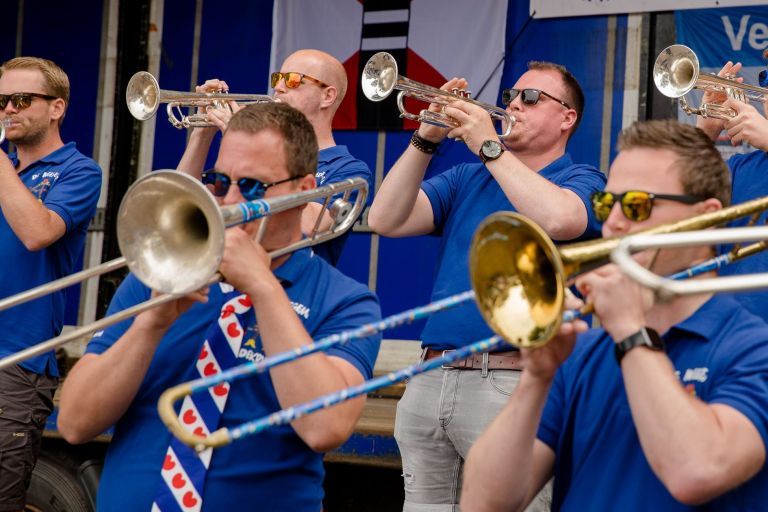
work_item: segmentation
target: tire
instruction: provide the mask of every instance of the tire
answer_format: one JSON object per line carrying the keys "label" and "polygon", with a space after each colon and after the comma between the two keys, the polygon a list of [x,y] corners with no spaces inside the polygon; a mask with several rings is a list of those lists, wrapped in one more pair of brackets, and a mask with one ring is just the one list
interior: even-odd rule
{"label": "tire", "polygon": [[89,503],[76,475],[76,468],[71,468],[52,458],[41,453],[33,472],[30,485],[27,494],[27,503],[25,510],[32,512],[92,512],[92,508]]}

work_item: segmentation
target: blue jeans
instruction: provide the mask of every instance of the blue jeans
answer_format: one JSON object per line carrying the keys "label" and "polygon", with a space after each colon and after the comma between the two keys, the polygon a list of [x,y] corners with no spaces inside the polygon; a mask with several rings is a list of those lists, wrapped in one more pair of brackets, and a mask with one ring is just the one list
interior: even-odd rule
{"label": "blue jeans", "polygon": [[[471,446],[504,406],[520,378],[520,372],[513,370],[497,370],[485,372],[481,370],[442,369],[419,375],[410,380],[397,407],[395,434],[402,458],[405,495],[404,512],[458,512],[464,461]],[[549,510],[551,487],[547,486],[527,510],[533,511]]]}

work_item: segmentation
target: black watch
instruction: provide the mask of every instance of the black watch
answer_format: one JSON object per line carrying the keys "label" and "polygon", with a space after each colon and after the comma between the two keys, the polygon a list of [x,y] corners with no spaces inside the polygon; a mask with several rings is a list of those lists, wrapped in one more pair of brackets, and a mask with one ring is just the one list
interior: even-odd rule
{"label": "black watch", "polygon": [[647,327],[643,327],[637,332],[631,335],[620,342],[615,344],[615,355],[616,359],[619,364],[627,352],[637,347],[645,347],[657,351],[665,351],[665,346],[664,342],[656,331]]}
{"label": "black watch", "polygon": [[479,157],[483,164],[487,163],[488,161],[492,161],[500,157],[505,150],[502,144],[497,140],[487,140],[482,143],[479,152]]}

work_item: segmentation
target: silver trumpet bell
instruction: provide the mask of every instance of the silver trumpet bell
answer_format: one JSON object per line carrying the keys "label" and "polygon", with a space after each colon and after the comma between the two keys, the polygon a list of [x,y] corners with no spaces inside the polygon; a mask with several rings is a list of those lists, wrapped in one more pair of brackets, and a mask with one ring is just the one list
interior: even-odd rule
{"label": "silver trumpet bell", "polygon": [[225,91],[204,93],[172,91],[160,89],[158,82],[153,75],[145,71],[141,71],[134,74],[131,78],[126,89],[126,102],[129,110],[134,117],[141,121],[147,120],[155,115],[161,103],[167,103],[168,120],[177,129],[216,126],[207,120],[207,115],[198,113],[186,115],[180,110],[185,107],[204,107],[208,106],[231,111],[229,101],[235,101],[242,106],[253,103],[263,103],[276,101],[271,97],[266,95],[252,94],[230,94]]}
{"label": "silver trumpet bell", "polygon": [[371,57],[366,64],[362,73],[361,84],[363,93],[369,100],[377,102],[385,99],[396,89],[401,91],[397,98],[397,105],[400,112],[400,117],[449,129],[460,126],[457,121],[441,112],[433,112],[427,109],[421,110],[418,115],[408,112],[405,108],[403,102],[405,97],[411,97],[424,102],[446,105],[454,101],[464,101],[479,106],[487,111],[491,118],[502,123],[503,132],[498,135],[502,138],[508,136],[516,120],[502,108],[475,100],[470,97],[471,92],[458,89],[449,92],[411,80],[399,74],[397,64],[393,56],[386,52],[378,52]]}
{"label": "silver trumpet bell", "polygon": [[723,93],[729,98],[745,102],[750,100],[764,102],[768,97],[768,89],[738,82],[735,76],[726,76],[722,77],[712,74],[701,74],[699,61],[695,53],[688,46],[677,44],[665,48],[656,59],[653,70],[654,83],[659,91],[664,95],[671,98],[679,98],[681,107],[686,113],[726,120],[733,118],[736,114],[732,109],[724,107],[717,103],[702,103],[699,108],[690,106],[685,96],[694,89]]}

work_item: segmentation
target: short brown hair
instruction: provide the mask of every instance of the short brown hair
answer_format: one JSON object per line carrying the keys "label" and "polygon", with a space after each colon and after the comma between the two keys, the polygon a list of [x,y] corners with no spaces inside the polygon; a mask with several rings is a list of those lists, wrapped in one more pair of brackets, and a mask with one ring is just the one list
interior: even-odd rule
{"label": "short brown hair", "polygon": [[316,173],[318,154],[318,143],[312,126],[302,113],[284,103],[264,103],[250,105],[239,111],[232,117],[226,130],[242,131],[251,134],[255,134],[263,130],[272,130],[281,135],[284,142],[285,159],[290,177],[302,176]]}
{"label": "short brown hair", "polygon": [[573,74],[562,65],[545,61],[530,61],[527,65],[529,70],[535,70],[554,71],[559,75],[565,88],[566,98],[560,98],[576,111],[577,117],[569,135],[569,139],[574,134],[580,123],[583,113],[585,101],[583,90]]}
{"label": "short brown hair", "polygon": [[[0,69],[0,77],[5,71],[16,69],[30,69],[39,71],[42,75],[44,79],[44,86],[46,94],[65,100],[65,110],[69,103],[70,95],[70,84],[69,79],[64,70],[52,61],[47,59],[36,57],[17,57],[3,63]],[[59,126],[63,121],[64,115],[59,120]]]}
{"label": "short brown hair", "polygon": [[710,138],[701,130],[691,125],[680,123],[674,120],[637,121],[619,135],[618,146],[619,151],[635,148],[665,149],[677,154],[676,166],[685,193],[700,198],[717,198],[723,206],[729,206],[731,198],[731,190],[730,175],[726,164]]}

